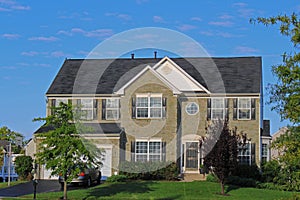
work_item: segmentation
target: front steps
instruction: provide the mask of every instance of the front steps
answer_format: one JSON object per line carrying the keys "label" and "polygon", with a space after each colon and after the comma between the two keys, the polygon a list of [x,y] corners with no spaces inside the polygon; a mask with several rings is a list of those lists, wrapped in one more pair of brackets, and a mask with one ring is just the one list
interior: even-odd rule
{"label": "front steps", "polygon": [[200,181],[204,181],[206,180],[206,176],[202,174],[196,173],[186,173],[184,174],[183,175],[183,180],[181,181],[185,182]]}

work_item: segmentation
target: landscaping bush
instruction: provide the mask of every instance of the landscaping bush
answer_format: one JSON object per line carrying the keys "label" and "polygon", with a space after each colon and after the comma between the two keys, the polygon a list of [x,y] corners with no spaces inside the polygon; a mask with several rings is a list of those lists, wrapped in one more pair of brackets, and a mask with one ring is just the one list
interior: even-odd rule
{"label": "landscaping bush", "polygon": [[120,175],[126,175],[129,179],[138,180],[136,179],[145,180],[176,180],[179,174],[179,170],[175,162],[131,162],[125,161],[121,163],[120,163],[119,167],[120,171]]}
{"label": "landscaping bush", "polygon": [[214,176],[216,175],[210,174],[209,173],[206,177],[206,181],[211,182],[218,182],[218,179]]}
{"label": "landscaping bush", "polygon": [[284,186],[268,182],[269,183],[261,183],[257,184],[257,188],[262,189],[276,190],[280,190],[281,191],[286,190]]}
{"label": "landscaping bush", "polygon": [[254,179],[250,178],[246,178],[235,176],[231,176],[227,178],[226,183],[227,184],[234,185],[242,187],[256,187],[256,181]]}
{"label": "landscaping bush", "polygon": [[125,175],[115,175],[108,177],[106,181],[107,182],[126,182],[128,179],[129,178]]}
{"label": "landscaping bush", "polygon": [[248,178],[256,180],[261,180],[261,174],[258,167],[256,166],[258,165],[238,165],[236,169],[233,174],[233,176],[236,176],[244,178]]}
{"label": "landscaping bush", "polygon": [[267,162],[262,165],[262,181],[265,182],[273,182],[275,177],[278,177],[281,168],[278,161],[276,160],[272,160],[268,162]]}
{"label": "landscaping bush", "polygon": [[24,156],[20,156],[16,157],[15,164],[16,165],[15,169],[18,175],[20,180],[31,180],[32,176],[31,173],[33,169],[33,159],[29,156],[22,155]]}

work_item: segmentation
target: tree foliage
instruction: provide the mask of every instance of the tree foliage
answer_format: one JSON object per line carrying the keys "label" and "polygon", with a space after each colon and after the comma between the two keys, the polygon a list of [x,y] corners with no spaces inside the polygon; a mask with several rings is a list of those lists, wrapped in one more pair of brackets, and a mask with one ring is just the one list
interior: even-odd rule
{"label": "tree foliage", "polygon": [[300,18],[294,13],[290,16],[284,15],[280,15],[273,17],[266,18],[260,17],[256,19],[251,19],[250,22],[255,23],[261,23],[267,26],[279,24],[279,29],[281,34],[290,38],[290,40],[294,47],[294,49],[291,53],[283,52],[283,63],[273,66],[272,69],[273,74],[278,78],[277,83],[269,85],[268,91],[271,95],[269,103],[273,105],[272,109],[277,111],[281,115],[282,119],[287,119],[294,123],[299,125],[300,121],[300,66],[299,68],[300,60],[300,54],[299,50],[300,44]]}
{"label": "tree foliage", "polygon": [[33,169],[33,159],[29,156],[28,156],[22,155],[24,156],[20,156],[16,157],[15,164],[15,169],[18,175],[21,180],[26,180],[31,179],[31,173]]}
{"label": "tree foliage", "polygon": [[279,25],[279,30],[281,34],[290,38],[290,41],[295,49],[290,53],[283,52],[283,59],[282,63],[272,67],[273,74],[278,78],[278,83],[269,86],[268,90],[271,96],[269,102],[274,107],[271,107],[280,114],[282,119],[289,119],[294,124],[289,129],[288,133],[281,136],[274,141],[273,142],[273,147],[281,151],[279,158],[279,162],[281,169],[274,179],[277,182],[284,185],[289,189],[300,190],[300,111],[300,54],[299,50],[300,44],[300,20],[297,14],[294,13],[289,16],[287,15],[280,15],[273,17],[265,18],[261,17],[249,20],[253,23],[261,23],[266,26],[273,25]]}
{"label": "tree foliage", "polygon": [[[207,129],[207,137],[199,143],[204,146],[205,153],[204,162],[204,166],[210,169],[217,178],[221,186],[221,194],[225,195],[224,189],[224,185],[227,178],[234,172],[238,165],[237,156],[238,158],[238,146],[239,138],[236,129],[229,131],[228,122],[223,123],[222,121],[218,121],[213,124]],[[210,145],[213,147],[209,149]]]}
{"label": "tree foliage", "polygon": [[39,152],[36,154],[38,163],[45,164],[46,168],[52,170],[51,175],[61,175],[64,179],[64,199],[67,199],[67,184],[80,173],[79,168],[101,166],[101,160],[102,152],[91,143],[82,137],[81,134],[85,131],[91,131],[79,123],[80,116],[79,112],[74,112],[71,104],[60,103],[59,107],[53,107],[52,110],[53,114],[45,118],[39,118],[34,121],[40,121],[42,120],[46,122],[44,126],[50,127],[49,132],[37,134],[37,137],[43,139],[39,147]]}

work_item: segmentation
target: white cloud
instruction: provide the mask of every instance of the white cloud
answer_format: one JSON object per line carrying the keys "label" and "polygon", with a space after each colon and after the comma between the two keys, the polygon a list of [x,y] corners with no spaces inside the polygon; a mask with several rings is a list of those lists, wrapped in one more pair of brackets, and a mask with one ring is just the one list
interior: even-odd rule
{"label": "white cloud", "polygon": [[112,29],[100,29],[88,31],[84,30],[80,28],[73,28],[69,31],[61,30],[56,34],[61,34],[69,36],[74,36],[75,34],[79,34],[84,36],[87,37],[91,37],[100,38],[112,36],[114,33]]}
{"label": "white cloud", "polygon": [[85,11],[80,13],[78,12],[70,13],[62,12],[58,14],[60,14],[59,18],[62,19],[77,19],[85,21],[91,21],[92,19],[93,18],[89,17],[89,13]]}
{"label": "white cloud", "polygon": [[32,37],[27,40],[38,41],[42,41],[51,42],[56,41],[59,39],[57,38],[52,36],[48,37],[41,36],[37,37]]}
{"label": "white cloud", "polygon": [[233,17],[233,16],[226,14],[222,15],[218,18],[226,20],[234,18]]}
{"label": "white cloud", "polygon": [[181,31],[187,31],[192,30],[198,28],[195,26],[187,24],[184,24],[176,27]]}
{"label": "white cloud", "polygon": [[15,1],[11,0],[0,0],[0,6],[1,4],[0,11],[7,11],[22,10],[29,10],[31,9],[30,6],[26,5],[22,5]]}
{"label": "white cloud", "polygon": [[105,16],[112,16],[123,20],[127,21],[131,20],[131,16],[127,14],[117,13],[106,13]]}
{"label": "white cloud", "polygon": [[249,4],[247,4],[243,2],[236,2],[238,3],[234,3],[233,6],[238,7],[245,7]]}
{"label": "white cloud", "polygon": [[149,0],[136,0],[137,5],[138,4],[141,4],[149,2]]}
{"label": "white cloud", "polygon": [[160,16],[153,16],[153,21],[156,23],[164,23],[165,22],[164,19]]}
{"label": "white cloud", "polygon": [[199,17],[193,17],[191,18],[190,19],[190,20],[195,21],[199,21],[199,22],[203,20]]}
{"label": "white cloud", "polygon": [[21,36],[18,34],[13,34],[5,33],[7,34],[3,34],[0,36],[6,39],[17,39]]}
{"label": "white cloud", "polygon": [[34,56],[39,55],[39,53],[35,51],[30,51],[26,52],[22,52],[21,55],[26,56]]}
{"label": "white cloud", "polygon": [[237,46],[234,50],[235,53],[240,53],[242,54],[255,53],[260,51],[251,47],[243,46]]}
{"label": "white cloud", "polygon": [[214,37],[219,36],[225,38],[234,38],[243,37],[243,35],[239,35],[226,32],[216,31],[201,31],[200,33],[201,35],[210,36],[216,36]]}
{"label": "white cloud", "polygon": [[218,26],[229,27],[233,26],[233,22],[229,21],[212,21],[208,23],[211,25]]}
{"label": "white cloud", "polygon": [[248,9],[248,4],[241,2],[237,3],[234,3],[233,6],[234,7],[236,8],[238,13],[240,17],[246,18],[250,19],[249,18],[253,17],[256,11],[256,10],[249,8]]}

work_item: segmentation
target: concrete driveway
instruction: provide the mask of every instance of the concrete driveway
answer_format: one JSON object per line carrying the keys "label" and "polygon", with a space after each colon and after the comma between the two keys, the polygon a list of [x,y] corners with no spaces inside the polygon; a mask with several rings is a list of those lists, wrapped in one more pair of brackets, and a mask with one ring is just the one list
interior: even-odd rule
{"label": "concrete driveway", "polygon": [[[33,184],[30,180],[30,182],[19,184],[15,186],[7,187],[9,188],[0,189],[0,198],[3,197],[16,197],[31,194],[33,194]],[[49,192],[58,191],[60,190],[60,185],[58,182],[58,180],[38,180],[38,184],[36,189],[37,193]]]}

